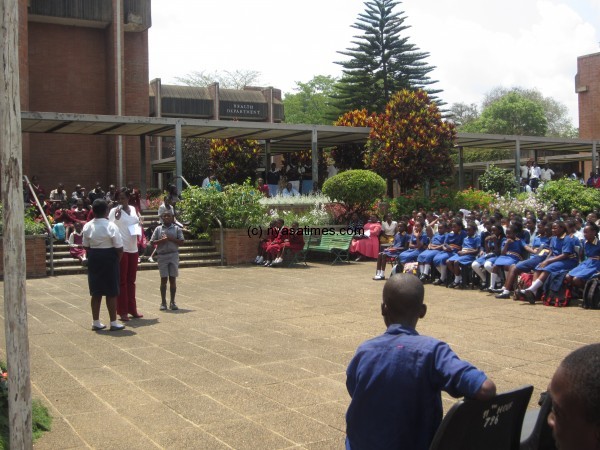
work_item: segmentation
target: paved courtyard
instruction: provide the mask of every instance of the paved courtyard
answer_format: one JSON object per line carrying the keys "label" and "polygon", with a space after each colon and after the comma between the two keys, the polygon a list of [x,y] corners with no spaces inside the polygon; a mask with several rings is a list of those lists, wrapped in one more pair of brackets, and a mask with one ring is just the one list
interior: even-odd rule
{"label": "paved courtyard", "polygon": [[[374,262],[332,266],[315,262],[304,268],[277,269],[258,267],[195,268],[182,270],[178,283],[179,312],[159,312],[158,272],[149,271],[138,272],[138,305],[145,318],[129,322],[126,332],[92,332],[86,276],[78,275],[27,281],[33,395],[48,405],[54,418],[53,430],[36,443],[38,449],[90,448],[133,449],[165,448],[234,449],[343,449],[345,423],[344,415],[349,399],[345,386],[345,368],[359,343],[385,330],[380,314],[381,282],[372,281]],[[486,371],[502,391],[528,383],[535,385],[532,407],[563,356],[583,344],[599,341],[600,313],[574,307],[562,309],[496,299],[488,294],[426,286],[426,300],[430,311],[417,330],[449,342],[458,354]],[[446,396],[444,400],[446,410],[454,401]],[[109,320],[103,304],[101,318]],[[5,352],[3,330],[0,351]]]}

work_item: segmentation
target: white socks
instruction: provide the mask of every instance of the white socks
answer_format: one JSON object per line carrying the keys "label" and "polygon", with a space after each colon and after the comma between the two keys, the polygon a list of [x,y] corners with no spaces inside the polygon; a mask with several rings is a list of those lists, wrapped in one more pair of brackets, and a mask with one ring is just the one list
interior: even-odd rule
{"label": "white socks", "polygon": [[431,271],[431,264],[424,264],[422,267],[422,273],[426,275],[430,275]]}
{"label": "white socks", "polygon": [[459,284],[462,283],[462,276],[458,275],[457,277],[455,274],[454,282],[455,284]]}
{"label": "white socks", "polygon": [[531,291],[535,293],[537,293],[538,289],[543,285],[543,282],[538,279],[533,282],[531,286],[527,289],[525,290]]}
{"label": "white socks", "polygon": [[481,265],[479,264],[475,261],[476,262],[473,262],[471,268],[472,266],[473,271],[477,274],[482,281],[485,281],[486,277]]}
{"label": "white socks", "polygon": [[485,262],[484,265],[485,270],[489,272],[491,275],[493,268],[494,264],[490,261],[489,260]]}
{"label": "white socks", "polygon": [[497,281],[498,281],[498,274],[492,272],[490,276],[490,289],[494,289]]}
{"label": "white socks", "polygon": [[445,281],[447,277],[447,266],[444,264],[445,265],[437,266],[437,268],[440,273],[440,279],[443,281]]}

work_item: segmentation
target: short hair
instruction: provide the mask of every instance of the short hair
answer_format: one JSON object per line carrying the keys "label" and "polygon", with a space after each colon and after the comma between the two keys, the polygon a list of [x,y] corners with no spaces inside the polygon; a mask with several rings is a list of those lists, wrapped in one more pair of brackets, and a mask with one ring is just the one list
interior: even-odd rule
{"label": "short hair", "polygon": [[423,303],[424,297],[424,288],[423,284],[414,274],[402,273],[392,276],[385,284],[383,290],[383,301],[387,306],[393,315],[402,316],[418,314]]}
{"label": "short hair", "polygon": [[596,343],[579,348],[571,353],[562,361],[561,366],[570,382],[571,391],[574,396],[579,399],[584,406],[584,413],[587,420],[591,423],[600,424],[600,343]]}
{"label": "short hair", "polygon": [[104,218],[106,215],[108,209],[108,205],[106,201],[98,198],[99,199],[95,199],[92,205],[92,208],[94,215],[95,218]]}

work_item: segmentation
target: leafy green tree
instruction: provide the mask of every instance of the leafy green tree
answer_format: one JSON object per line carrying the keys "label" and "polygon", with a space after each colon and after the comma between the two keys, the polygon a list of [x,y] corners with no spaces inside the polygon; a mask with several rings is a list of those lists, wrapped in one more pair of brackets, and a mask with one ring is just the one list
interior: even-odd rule
{"label": "leafy green tree", "polygon": [[578,130],[572,124],[568,109],[565,105],[551,97],[544,97],[542,93],[536,89],[527,89],[520,87],[506,88],[500,87],[496,87],[486,94],[482,106],[484,109],[503,97],[510,93],[516,93],[538,104],[543,108],[547,123],[547,130],[545,135],[551,137],[555,137],[578,138]]}
{"label": "leafy green tree", "polygon": [[338,109],[332,104],[332,98],[335,92],[336,78],[325,75],[317,75],[311,80],[305,83],[301,82],[296,82],[295,93],[286,93],[283,102],[285,113],[285,123],[295,123],[330,125],[332,121],[332,117],[336,117]]}
{"label": "leafy green tree", "polygon": [[478,180],[483,191],[501,194],[499,195],[511,194],[511,195],[516,193],[518,189],[518,185],[513,172],[509,170],[502,169],[493,165],[492,164]]}
{"label": "leafy green tree", "polygon": [[368,170],[349,170],[340,173],[326,180],[322,189],[323,193],[332,199],[344,203],[351,211],[362,213],[368,209],[375,199],[382,197],[385,193],[386,189],[386,184],[385,180],[375,173]]}
{"label": "leafy green tree", "polygon": [[478,107],[475,103],[469,104],[463,103],[461,102],[453,103],[450,109],[449,117],[455,124],[458,127],[465,125],[474,121],[478,119],[480,114],[479,113]]}
{"label": "leafy green tree", "polygon": [[397,179],[403,191],[426,181],[443,180],[452,174],[453,167],[450,156],[450,151],[453,147],[456,134],[454,123],[443,121],[437,105],[431,102],[426,92],[422,90],[413,91],[403,90],[393,95],[384,112],[375,119],[372,132],[366,146],[365,159],[366,166],[389,180]]}
{"label": "leafy green tree", "polygon": [[175,79],[184,85],[206,87],[218,81],[220,88],[231,89],[243,89],[244,86],[259,85],[261,73],[253,70],[215,71],[211,72],[205,70],[201,71],[195,71],[182,77],[176,77]]}
{"label": "leafy green tree", "polygon": [[531,100],[516,92],[510,92],[484,108],[483,112],[479,118],[461,127],[461,131],[470,132],[494,134],[517,135],[544,136],[548,128],[548,122],[544,111],[541,105]]}
{"label": "leafy green tree", "polygon": [[258,141],[250,140],[222,139],[212,139],[210,146],[210,165],[211,171],[217,178],[221,184],[238,183],[242,183],[248,178],[254,178],[261,161],[260,151],[261,147]]}
{"label": "leafy green tree", "polygon": [[[405,89],[424,88],[434,83],[427,75],[435,68],[424,62],[430,53],[420,51],[416,45],[409,43],[409,38],[404,32],[410,27],[404,23],[406,19],[403,12],[393,11],[400,2],[393,0],[371,0],[365,2],[366,10],[358,16],[357,22],[352,27],[358,30],[361,34],[354,36],[353,46],[339,53],[351,59],[337,63],[343,67],[343,75],[338,86],[339,92],[336,96],[341,111],[359,110],[365,108],[370,111],[381,113],[395,92]],[[428,89],[429,95],[434,95],[442,91]]]}
{"label": "leafy green tree", "polygon": [[[331,152],[331,156],[334,160],[335,166],[340,171],[352,169],[365,169],[364,159],[365,149],[365,145],[361,144],[347,144],[332,148]],[[374,114],[369,115],[366,109],[350,111],[344,114],[333,124],[337,126],[362,127],[373,127],[375,116]]]}
{"label": "leafy green tree", "polygon": [[195,138],[182,139],[182,171],[183,175],[190,184],[195,185],[201,184],[204,178],[209,175],[210,169],[210,140]]}

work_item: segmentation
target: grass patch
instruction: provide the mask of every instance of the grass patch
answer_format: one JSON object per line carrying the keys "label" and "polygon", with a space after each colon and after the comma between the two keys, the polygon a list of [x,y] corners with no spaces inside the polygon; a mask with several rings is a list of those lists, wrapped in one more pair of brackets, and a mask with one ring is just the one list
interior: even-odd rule
{"label": "grass patch", "polygon": [[[6,366],[3,362],[0,362],[1,375],[0,378],[0,449],[9,449],[9,427],[8,404],[8,384]],[[34,441],[42,436],[44,432],[50,431],[52,422],[52,418],[47,409],[39,400],[32,400],[32,429]]]}

